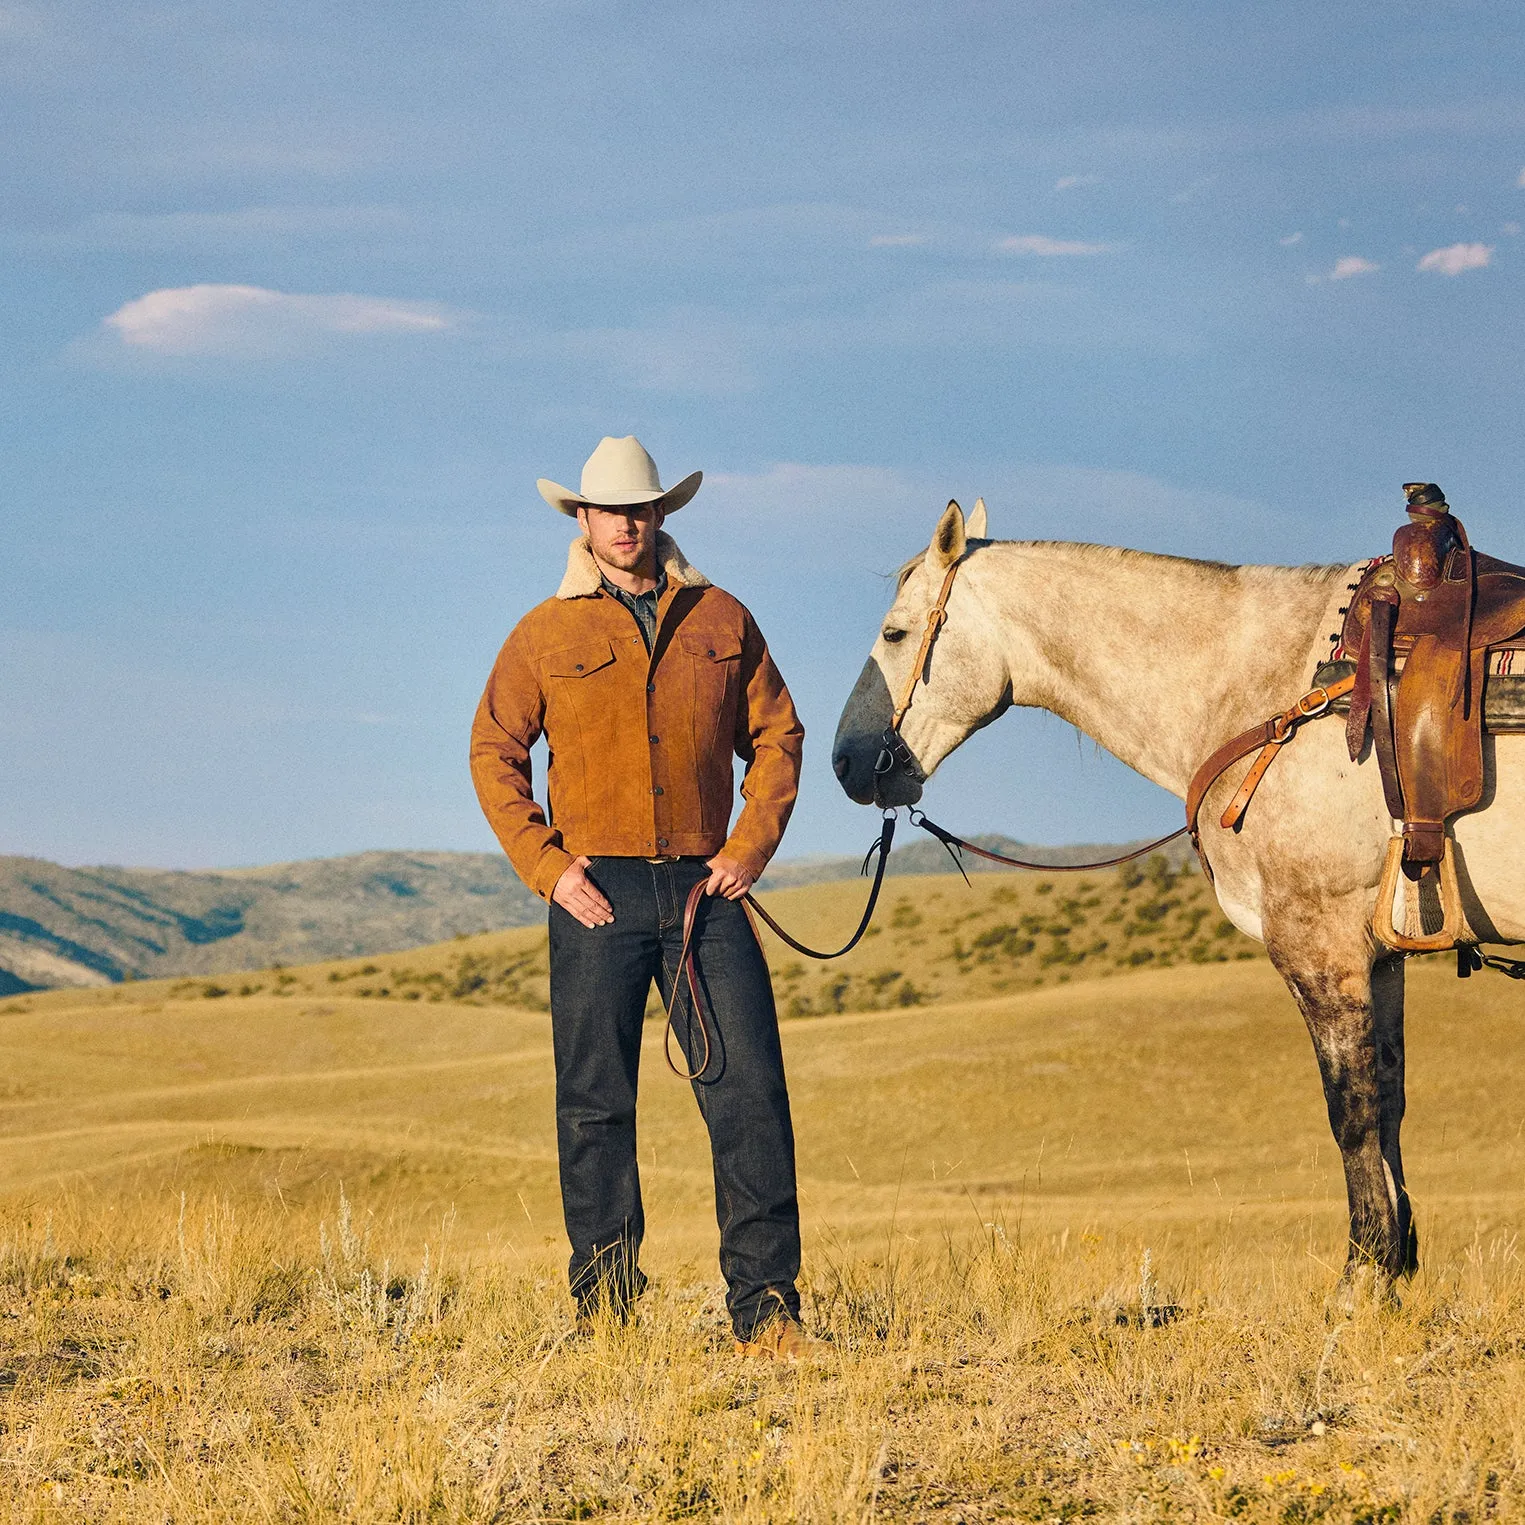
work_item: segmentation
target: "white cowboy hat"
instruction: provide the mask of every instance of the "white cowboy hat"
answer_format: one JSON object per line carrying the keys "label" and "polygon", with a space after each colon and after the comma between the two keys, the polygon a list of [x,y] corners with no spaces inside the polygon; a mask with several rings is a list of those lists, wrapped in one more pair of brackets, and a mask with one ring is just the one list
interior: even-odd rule
{"label": "white cowboy hat", "polygon": [[538,479],[537,488],[546,501],[563,513],[574,517],[580,507],[626,507],[650,504],[667,513],[678,510],[694,496],[702,480],[702,471],[696,471],[666,491],[661,487],[656,464],[634,435],[621,438],[604,437],[585,464],[581,478],[581,493],[574,493],[547,478]]}

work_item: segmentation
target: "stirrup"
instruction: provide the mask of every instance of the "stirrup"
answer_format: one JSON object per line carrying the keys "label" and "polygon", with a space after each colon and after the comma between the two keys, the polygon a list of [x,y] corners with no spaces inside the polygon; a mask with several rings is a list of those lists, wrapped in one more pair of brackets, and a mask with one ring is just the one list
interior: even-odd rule
{"label": "stirrup", "polygon": [[1439,867],[1439,892],[1443,921],[1441,929],[1435,933],[1410,936],[1395,926],[1396,900],[1402,876],[1403,837],[1394,835],[1389,841],[1372,920],[1373,931],[1379,942],[1399,952],[1414,953],[1445,951],[1470,938],[1455,867],[1453,842],[1448,836],[1444,841]]}

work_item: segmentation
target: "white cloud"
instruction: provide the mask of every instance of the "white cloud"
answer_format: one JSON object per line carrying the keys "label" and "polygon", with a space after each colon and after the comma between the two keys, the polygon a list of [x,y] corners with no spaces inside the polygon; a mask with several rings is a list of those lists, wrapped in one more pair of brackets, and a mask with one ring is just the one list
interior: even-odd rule
{"label": "white cloud", "polygon": [[456,316],[439,304],[340,293],[313,295],[292,294],[248,285],[197,284],[193,286],[155,290],[129,302],[103,320],[102,327],[128,349],[162,356],[265,355],[289,353],[330,337],[430,333],[452,328]]}
{"label": "white cloud", "polygon": [[1057,180],[1054,188],[1056,192],[1061,192],[1076,188],[1087,186],[1099,183],[1100,177],[1092,174],[1084,175],[1067,175]]}
{"label": "white cloud", "polygon": [[1112,251],[1116,246],[1106,243],[1055,239],[1045,235],[1032,234],[1007,237],[998,242],[997,247],[1005,252],[1048,257],[1092,256]]}
{"label": "white cloud", "polygon": [[1510,236],[1518,236],[1521,231],[1521,226],[1518,222],[1510,221],[1501,225],[1500,231],[1504,234]]}
{"label": "white cloud", "polygon": [[1283,237],[1279,241],[1280,245],[1284,247],[1289,247],[1297,245],[1303,241],[1304,236],[1301,230]]}
{"label": "white cloud", "polygon": [[1428,252],[1418,262],[1416,269],[1453,277],[1471,270],[1485,268],[1490,262],[1495,246],[1478,243],[1457,243]]}
{"label": "white cloud", "polygon": [[1342,280],[1376,272],[1381,268],[1379,264],[1359,256],[1344,256],[1339,258],[1328,276],[1328,280]]}
{"label": "white cloud", "polygon": [[873,236],[870,240],[870,247],[907,247],[923,245],[928,242],[927,236],[920,234],[908,234],[889,234]]}

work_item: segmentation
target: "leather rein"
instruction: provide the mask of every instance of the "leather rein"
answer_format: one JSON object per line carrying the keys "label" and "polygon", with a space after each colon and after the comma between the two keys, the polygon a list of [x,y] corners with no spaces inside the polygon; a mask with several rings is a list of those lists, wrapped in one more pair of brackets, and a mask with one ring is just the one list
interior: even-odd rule
{"label": "leather rein", "polygon": [[[1116,857],[1075,864],[1044,863],[1021,859],[981,847],[936,824],[917,808],[909,809],[909,822],[940,841],[968,882],[960,854],[966,852],[995,863],[1021,869],[1060,873],[1090,872],[1118,866],[1154,852],[1187,834],[1211,883],[1212,869],[1201,847],[1198,817],[1206,794],[1228,768],[1254,752],[1258,755],[1219,819],[1224,830],[1237,830],[1255,791],[1278,752],[1293,739],[1301,724],[1329,713],[1335,700],[1349,693],[1357,681],[1353,675],[1303,694],[1291,708],[1229,739],[1208,757],[1191,779],[1186,798],[1186,825]],[[693,943],[706,880],[691,889],[685,905],[679,969],[666,1010],[664,1055],[670,1069],[683,1080],[698,1081],[710,1067],[712,1048]],[[963,557],[949,565],[937,597],[928,612],[920,646],[902,695],[882,736],[873,771],[880,778],[900,767],[918,783],[926,780],[900,732],[919,683],[925,683],[936,638],[947,619],[946,604]],[[844,946],[830,953],[812,949],[789,934],[749,892],[741,898],[750,916],[754,912],[789,947],[809,958],[825,961],[844,956],[860,942],[870,923],[883,884],[896,823],[895,807],[886,807],[881,833],[865,858],[862,874],[875,862],[873,882],[857,928]],[[690,1072],[674,1063],[670,1046],[681,984],[686,984],[703,1043],[701,1063]]]}

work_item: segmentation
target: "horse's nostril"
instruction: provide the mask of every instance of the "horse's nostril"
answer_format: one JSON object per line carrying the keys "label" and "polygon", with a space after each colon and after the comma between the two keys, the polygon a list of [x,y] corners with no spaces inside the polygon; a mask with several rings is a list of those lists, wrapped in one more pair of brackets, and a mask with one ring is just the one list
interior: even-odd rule
{"label": "horse's nostril", "polygon": [[850,771],[851,765],[850,759],[845,754],[838,754],[833,761],[833,771],[839,782],[844,781]]}

